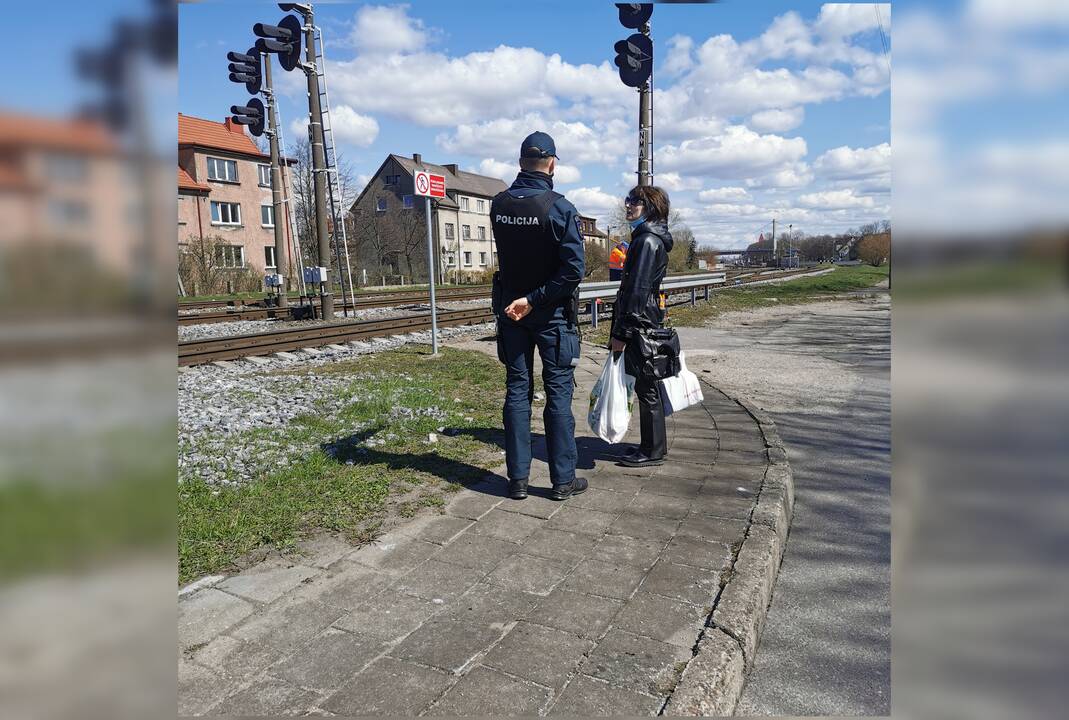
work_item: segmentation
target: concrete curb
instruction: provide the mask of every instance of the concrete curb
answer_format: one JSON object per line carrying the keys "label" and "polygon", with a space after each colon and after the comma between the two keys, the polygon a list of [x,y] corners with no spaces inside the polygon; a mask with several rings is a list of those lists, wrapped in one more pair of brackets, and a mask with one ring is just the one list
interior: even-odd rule
{"label": "concrete curb", "polygon": [[707,624],[696,646],[695,655],[684,671],[662,714],[681,716],[719,716],[732,715],[744,688],[746,677],[753,665],[785,547],[793,511],[794,499],[793,473],[787,460],[785,447],[770,416],[747,400],[725,393],[750,414],[758,424],[764,438],[769,461],[745,538]]}

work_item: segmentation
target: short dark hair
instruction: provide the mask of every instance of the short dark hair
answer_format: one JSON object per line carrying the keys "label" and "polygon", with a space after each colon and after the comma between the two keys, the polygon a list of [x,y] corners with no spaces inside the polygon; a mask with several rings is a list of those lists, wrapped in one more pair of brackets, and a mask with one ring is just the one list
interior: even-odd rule
{"label": "short dark hair", "polygon": [[521,169],[526,172],[545,171],[548,169],[550,162],[554,157],[550,156],[551,157],[539,158],[519,157],[519,165]]}
{"label": "short dark hair", "polygon": [[645,209],[646,220],[666,222],[668,218],[670,209],[670,202],[668,194],[661,188],[656,186],[635,186],[627,196],[641,199]]}

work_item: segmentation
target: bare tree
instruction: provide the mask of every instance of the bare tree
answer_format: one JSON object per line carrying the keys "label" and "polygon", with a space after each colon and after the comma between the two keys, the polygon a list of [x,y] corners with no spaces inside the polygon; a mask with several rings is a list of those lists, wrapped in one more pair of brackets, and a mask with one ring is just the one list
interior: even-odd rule
{"label": "bare tree", "polygon": [[[291,192],[299,243],[303,257],[308,261],[323,262],[318,256],[318,240],[316,236],[316,215],[311,146],[307,137],[301,137],[290,144],[289,157],[295,159],[296,163],[291,170],[292,185]],[[349,208],[362,188],[358,187],[353,165],[339,153],[335,170],[338,184],[338,195],[334,199],[334,212],[340,217],[346,217]],[[351,254],[354,247],[353,240],[350,236],[348,245]],[[345,227],[347,236],[353,224],[347,222]],[[328,206],[326,210],[329,220],[331,211],[328,193]],[[341,233],[337,232],[337,242],[341,241]],[[328,227],[334,228],[334,222],[328,222]]]}
{"label": "bare tree", "polygon": [[608,280],[608,254],[600,241],[587,241],[585,244],[585,278],[593,281]]}
{"label": "bare tree", "polygon": [[877,267],[881,265],[889,259],[890,255],[890,245],[891,241],[889,233],[879,233],[875,234],[866,235],[858,245],[857,250],[859,259],[868,264]]}

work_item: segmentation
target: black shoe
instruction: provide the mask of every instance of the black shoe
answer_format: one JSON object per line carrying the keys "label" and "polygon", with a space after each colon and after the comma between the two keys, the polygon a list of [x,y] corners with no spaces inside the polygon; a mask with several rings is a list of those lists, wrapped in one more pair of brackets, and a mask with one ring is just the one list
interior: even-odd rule
{"label": "black shoe", "polygon": [[652,459],[640,452],[634,455],[630,455],[623,458],[619,461],[621,465],[629,467],[637,467],[635,468],[658,466],[663,464],[663,458]]}
{"label": "black shoe", "polygon": [[588,483],[586,479],[577,476],[571,483],[558,485],[554,485],[549,494],[549,497],[554,500],[564,500],[574,495],[580,494],[587,489]]}
{"label": "black shoe", "polygon": [[639,446],[634,446],[629,448],[622,454],[617,457],[624,459],[630,459],[643,455]]}
{"label": "black shoe", "polygon": [[528,497],[528,478],[523,479],[509,480],[508,487],[508,496],[510,499],[521,500]]}

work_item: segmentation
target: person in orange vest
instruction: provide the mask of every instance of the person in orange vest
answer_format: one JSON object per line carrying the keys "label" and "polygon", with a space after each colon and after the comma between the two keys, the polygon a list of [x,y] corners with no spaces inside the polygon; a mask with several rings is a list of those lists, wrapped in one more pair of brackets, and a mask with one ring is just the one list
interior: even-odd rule
{"label": "person in orange vest", "polygon": [[622,280],[623,272],[623,268],[629,245],[628,241],[622,240],[614,246],[610,253],[608,262],[609,268],[609,281],[615,281]]}

